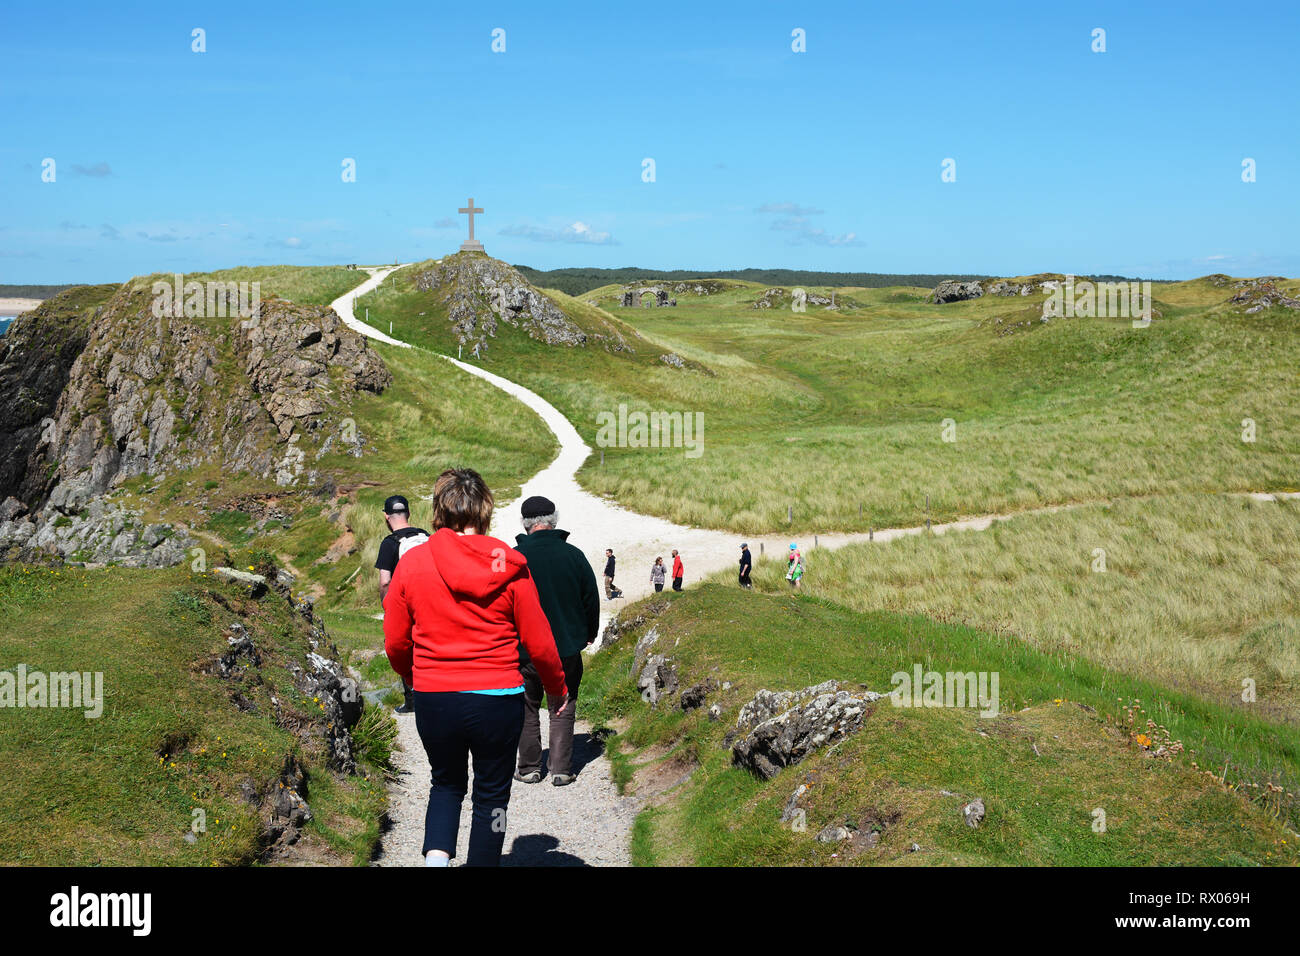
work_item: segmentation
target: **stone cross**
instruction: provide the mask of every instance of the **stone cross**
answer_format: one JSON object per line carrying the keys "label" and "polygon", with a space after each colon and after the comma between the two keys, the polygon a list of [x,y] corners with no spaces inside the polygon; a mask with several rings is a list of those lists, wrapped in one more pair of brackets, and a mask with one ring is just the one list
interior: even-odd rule
{"label": "stone cross", "polygon": [[474,238],[474,215],[484,213],[483,209],[474,207],[474,200],[470,196],[467,207],[457,209],[460,214],[468,214],[469,222],[469,238],[459,246],[461,251],[484,251],[483,244]]}

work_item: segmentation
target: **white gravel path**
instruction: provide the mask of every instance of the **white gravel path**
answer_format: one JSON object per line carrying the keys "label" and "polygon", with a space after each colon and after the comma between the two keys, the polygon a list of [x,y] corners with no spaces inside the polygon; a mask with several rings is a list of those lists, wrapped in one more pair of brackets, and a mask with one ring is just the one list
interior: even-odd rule
{"label": "white gravel path", "polygon": [[[552,787],[549,776],[532,786],[513,780],[502,866],[629,866],[629,834],[640,803],[635,797],[619,797],[600,744],[590,738],[590,727],[582,721],[580,705],[573,752],[577,780],[567,787]],[[392,827],[383,834],[377,866],[419,866],[429,788],[429,767],[411,715],[398,715],[400,752],[396,759],[403,772],[390,788],[389,819]],[[460,863],[468,849],[471,802],[468,792],[462,810],[455,866]],[[543,744],[547,742],[548,716],[544,709],[541,714]]]}

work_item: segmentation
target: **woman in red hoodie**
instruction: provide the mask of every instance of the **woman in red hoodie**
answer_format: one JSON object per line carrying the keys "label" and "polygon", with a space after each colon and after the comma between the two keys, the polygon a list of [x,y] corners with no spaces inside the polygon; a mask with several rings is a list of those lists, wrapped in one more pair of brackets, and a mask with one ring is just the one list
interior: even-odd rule
{"label": "woman in red hoodie", "polygon": [[567,690],[557,648],[523,555],[488,533],[494,501],[481,476],[469,469],[451,469],[438,476],[433,497],[435,534],[425,543],[409,550],[397,565],[384,604],[385,649],[392,668],[414,689],[416,726],[430,761],[432,776],[423,850],[427,866],[445,866],[455,853],[460,811],[467,788],[467,758],[472,756],[474,770],[473,809],[466,865],[498,865],[502,850],[514,762],[524,717],[524,682],[519,669],[519,644],[526,648],[549,696],[565,699]]}

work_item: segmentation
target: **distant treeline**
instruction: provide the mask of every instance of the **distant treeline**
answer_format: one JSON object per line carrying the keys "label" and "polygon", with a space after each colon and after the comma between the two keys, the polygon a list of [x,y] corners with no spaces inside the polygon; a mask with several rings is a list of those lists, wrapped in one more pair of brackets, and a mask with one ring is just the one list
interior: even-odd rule
{"label": "distant treeline", "polygon": [[12,285],[0,284],[0,298],[48,299],[65,290],[74,287],[74,285]]}
{"label": "distant treeline", "polygon": [[[566,268],[550,270],[538,270],[522,265],[515,265],[519,272],[534,286],[557,289],[569,295],[576,296],[595,288],[611,284],[622,284],[649,279],[680,281],[710,278],[745,280],[772,286],[854,287],[873,288],[904,286],[931,288],[946,280],[982,280],[996,277],[972,274],[896,274],[810,271],[783,269],[747,269],[723,271],[653,270],[631,267],[610,269],[592,268]],[[1094,281],[1130,281],[1123,276],[1077,276]]]}

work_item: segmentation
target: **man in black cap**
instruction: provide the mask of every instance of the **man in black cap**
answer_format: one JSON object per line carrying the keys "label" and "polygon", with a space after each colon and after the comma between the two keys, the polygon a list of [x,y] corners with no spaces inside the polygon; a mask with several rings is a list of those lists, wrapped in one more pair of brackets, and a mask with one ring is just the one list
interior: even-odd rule
{"label": "man in black cap", "polygon": [[752,569],[752,557],[747,544],[742,542],[739,572],[739,584],[745,588],[752,588],[750,577]]}
{"label": "man in black cap", "polygon": [[[522,502],[521,517],[525,533],[517,536],[517,550],[524,555],[556,643],[568,688],[567,707],[557,714],[565,700],[548,697],[550,751],[549,768],[554,786],[563,786],[573,782],[572,759],[574,720],[578,690],[583,671],[582,650],[596,639],[599,626],[599,594],[594,573],[583,552],[567,542],[569,532],[557,529],[558,513],[553,501],[536,495]],[[520,645],[521,673],[524,678],[524,722],[519,742],[518,765],[514,778],[528,784],[541,781],[540,705],[543,692],[542,681]]]}
{"label": "man in black cap", "polygon": [[[393,495],[386,499],[384,505],[385,520],[390,532],[381,543],[375,565],[379,572],[379,585],[381,608],[392,579],[393,573],[401,556],[414,547],[427,541],[430,537],[425,530],[409,525],[410,514],[408,500],[402,495]],[[413,689],[404,685],[404,704],[394,710],[400,714],[414,713]]]}

